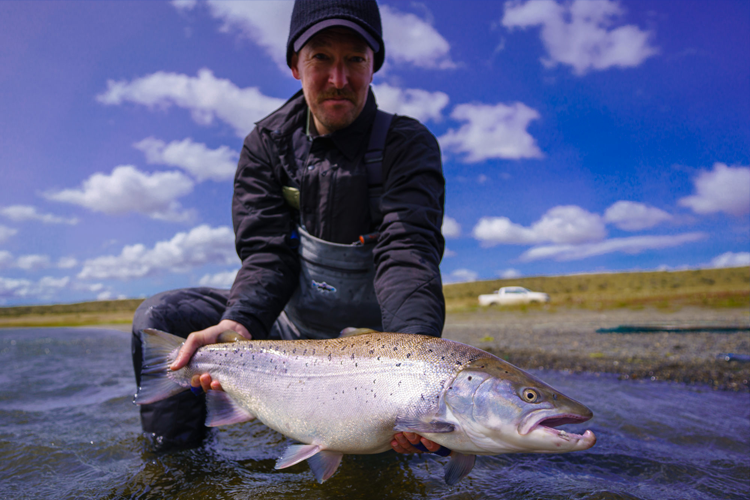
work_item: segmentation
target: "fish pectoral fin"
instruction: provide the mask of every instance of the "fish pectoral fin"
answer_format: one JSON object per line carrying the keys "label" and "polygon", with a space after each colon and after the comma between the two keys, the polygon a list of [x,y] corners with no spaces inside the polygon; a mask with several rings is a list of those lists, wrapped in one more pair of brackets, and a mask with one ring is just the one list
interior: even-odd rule
{"label": "fish pectoral fin", "polygon": [[256,417],[247,410],[243,408],[227,393],[223,391],[211,390],[206,393],[207,415],[205,425],[210,427],[214,427],[244,422],[252,420]]}
{"label": "fish pectoral fin", "polygon": [[434,419],[428,422],[423,421],[418,418],[408,417],[400,417],[396,419],[394,427],[394,432],[411,432],[419,434],[426,433],[449,433],[455,431],[455,426],[452,424],[438,419]]}
{"label": "fish pectoral fin", "polygon": [[467,455],[454,451],[451,453],[449,463],[445,467],[445,473],[444,478],[447,485],[451,486],[456,484],[469,474],[475,465],[476,457],[475,455]]}
{"label": "fish pectoral fin", "polygon": [[331,477],[336,471],[343,457],[343,453],[330,451],[321,451],[307,459],[308,463],[314,474],[318,482],[322,483]]}
{"label": "fish pectoral fin", "polygon": [[311,457],[321,451],[321,447],[319,445],[309,444],[300,444],[296,445],[290,445],[278,460],[275,466],[275,469],[282,469],[296,464]]}

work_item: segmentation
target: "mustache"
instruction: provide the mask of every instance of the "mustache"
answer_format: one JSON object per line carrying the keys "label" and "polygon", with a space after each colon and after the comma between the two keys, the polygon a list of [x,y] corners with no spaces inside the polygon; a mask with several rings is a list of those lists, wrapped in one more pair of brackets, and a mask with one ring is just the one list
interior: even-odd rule
{"label": "mustache", "polygon": [[347,89],[333,89],[323,93],[319,95],[317,99],[318,103],[331,98],[341,99],[342,98],[350,101],[355,104],[356,99],[356,95],[351,91]]}

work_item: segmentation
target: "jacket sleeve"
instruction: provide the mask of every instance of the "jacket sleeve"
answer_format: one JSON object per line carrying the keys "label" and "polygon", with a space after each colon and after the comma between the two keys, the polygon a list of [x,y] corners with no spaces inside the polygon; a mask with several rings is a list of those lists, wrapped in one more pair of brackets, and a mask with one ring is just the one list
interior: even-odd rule
{"label": "jacket sleeve", "polygon": [[435,138],[424,126],[409,118],[397,117],[390,130],[384,153],[384,193],[381,202],[381,210],[384,216],[374,254],[376,270],[375,287],[382,314],[384,331],[425,334],[439,337],[442,333],[445,319],[445,304],[439,267],[444,248],[444,241],[441,231],[443,215],[445,181],[443,177],[439,147]]}
{"label": "jacket sleeve", "polygon": [[236,321],[244,325],[256,339],[267,338],[270,328],[291,296],[297,284],[299,272],[299,266],[296,249],[292,245],[291,235],[294,224],[291,210],[284,202],[280,182],[274,172],[272,161],[274,146],[270,138],[256,128],[245,138],[234,183],[234,193],[232,201],[232,214],[236,248],[242,264],[233,284],[226,310],[222,318]]}

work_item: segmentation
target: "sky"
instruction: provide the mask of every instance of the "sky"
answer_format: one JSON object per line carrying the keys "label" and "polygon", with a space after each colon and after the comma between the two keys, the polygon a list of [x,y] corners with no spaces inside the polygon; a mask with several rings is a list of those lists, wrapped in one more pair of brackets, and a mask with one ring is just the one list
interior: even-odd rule
{"label": "sky", "polygon": [[[422,2],[380,2],[387,61],[372,83],[380,108],[421,120],[439,140],[446,180],[444,282],[584,273],[750,266],[750,3],[745,0],[657,1],[602,0],[436,1]],[[229,288],[240,263],[234,248],[230,208],[232,180],[243,139],[259,121],[301,88],[284,62],[291,1],[9,1],[0,2],[0,306],[143,297],[169,289],[203,285]]]}

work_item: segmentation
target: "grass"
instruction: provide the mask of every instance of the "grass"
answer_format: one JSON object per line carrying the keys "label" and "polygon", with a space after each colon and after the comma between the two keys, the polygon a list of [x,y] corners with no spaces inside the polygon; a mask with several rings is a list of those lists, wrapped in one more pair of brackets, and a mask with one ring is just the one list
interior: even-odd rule
{"label": "grass", "polygon": [[[750,267],[735,268],[674,271],[595,274],[549,277],[534,277],[484,281],[445,285],[444,290],[448,312],[467,312],[481,309],[477,302],[478,295],[491,292],[503,286],[515,285],[548,293],[552,299],[548,305],[512,306],[519,311],[542,309],[553,311],[558,308],[578,308],[599,310],[619,308],[641,309],[649,307],[665,310],[672,310],[687,306],[714,308],[729,308],[750,307]],[[103,324],[128,324],[142,299],[119,300],[35,306],[0,307],[0,327],[81,326]]]}

